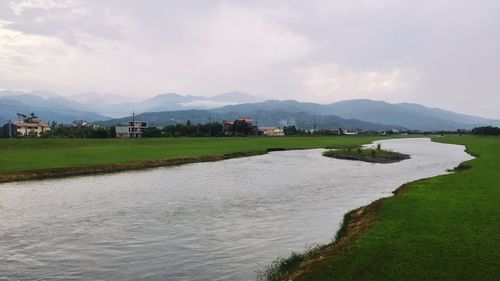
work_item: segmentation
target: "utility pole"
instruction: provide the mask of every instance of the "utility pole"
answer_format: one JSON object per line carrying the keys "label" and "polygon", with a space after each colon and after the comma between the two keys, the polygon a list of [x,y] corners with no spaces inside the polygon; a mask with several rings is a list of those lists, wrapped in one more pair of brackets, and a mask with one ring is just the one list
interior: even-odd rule
{"label": "utility pole", "polygon": [[137,137],[136,133],[135,129],[136,131],[135,124],[135,110],[133,110],[132,115],[132,126],[133,136],[136,137]]}
{"label": "utility pole", "polygon": [[12,138],[12,131],[11,124],[12,126],[11,121],[9,118],[9,124],[8,122],[9,126],[8,128],[9,132],[9,138]]}
{"label": "utility pole", "polygon": [[209,115],[209,136],[210,138],[212,134],[211,131],[211,127],[212,123],[211,125],[212,121],[211,123],[211,118]]}

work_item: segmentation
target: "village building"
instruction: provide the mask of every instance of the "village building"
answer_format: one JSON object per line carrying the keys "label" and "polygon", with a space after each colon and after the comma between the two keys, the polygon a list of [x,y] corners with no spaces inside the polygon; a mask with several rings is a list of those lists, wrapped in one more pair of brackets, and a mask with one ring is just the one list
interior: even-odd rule
{"label": "village building", "polygon": [[17,125],[9,120],[9,122],[5,124],[2,128],[2,130],[3,136],[12,138],[17,136]]}
{"label": "village building", "polygon": [[8,137],[27,136],[31,136],[38,137],[51,130],[49,123],[42,121],[33,113],[26,115],[18,113],[19,120],[15,122],[10,121],[3,126],[3,134]]}
{"label": "village building", "polygon": [[282,128],[274,127],[258,127],[259,135],[268,136],[284,136],[285,134],[283,129]]}
{"label": "village building", "polygon": [[[37,118],[32,118],[34,119],[27,119],[19,121],[18,121],[14,123],[15,127],[16,136],[33,136],[38,137],[42,135],[42,134],[51,130],[50,125],[46,122],[42,121]],[[10,123],[6,124],[7,125]]]}
{"label": "village building", "polygon": [[225,135],[232,134],[232,127],[234,123],[234,121],[226,120],[225,119],[222,123],[222,128],[223,132]]}
{"label": "village building", "polygon": [[74,120],[71,126],[75,128],[81,128],[79,129],[86,128],[93,128],[91,129],[95,130],[100,127],[99,125],[90,123],[85,120]]}
{"label": "village building", "polygon": [[358,135],[361,131],[362,130],[354,129],[346,129],[342,130],[341,134],[346,135]]}
{"label": "village building", "polygon": [[90,124],[85,120],[74,120],[72,123],[72,127],[84,127]]}
{"label": "village building", "polygon": [[142,137],[144,130],[148,128],[148,122],[144,121],[130,121],[126,123],[122,123],[116,126],[116,137],[119,138]]}

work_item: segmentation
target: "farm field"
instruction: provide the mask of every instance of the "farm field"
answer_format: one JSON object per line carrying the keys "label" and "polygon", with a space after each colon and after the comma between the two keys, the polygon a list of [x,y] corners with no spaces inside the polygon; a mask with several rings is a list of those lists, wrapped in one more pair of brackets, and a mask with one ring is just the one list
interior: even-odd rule
{"label": "farm field", "polygon": [[383,137],[371,136],[337,136],[333,137],[315,137],[245,138],[178,138],[102,139],[43,138],[37,139],[33,138],[19,139],[0,139],[0,174],[38,170],[43,169],[85,167],[106,164],[116,164],[183,157],[190,157],[213,156],[228,154],[253,152],[258,153],[263,153],[269,149],[277,148],[290,149],[327,148],[338,146],[358,145],[365,144]]}

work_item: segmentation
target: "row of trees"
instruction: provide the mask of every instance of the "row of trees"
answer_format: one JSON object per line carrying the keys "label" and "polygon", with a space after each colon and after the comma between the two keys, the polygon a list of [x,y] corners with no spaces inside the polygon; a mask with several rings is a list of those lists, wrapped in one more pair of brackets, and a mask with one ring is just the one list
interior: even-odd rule
{"label": "row of trees", "polygon": [[114,126],[108,127],[108,128],[89,126],[82,126],[80,127],[68,126],[60,124],[58,125],[52,126],[50,131],[46,132],[42,137],[57,137],[80,138],[112,138],[116,137],[116,131]]}
{"label": "row of trees", "polygon": [[491,126],[486,126],[482,127],[477,127],[472,129],[471,133],[477,135],[500,135],[500,128]]}
{"label": "row of trees", "polygon": [[147,128],[143,133],[143,137],[170,137],[185,136],[198,137],[219,136],[223,136],[223,129],[221,123],[215,122],[204,124],[198,124],[194,125],[189,121],[186,122],[188,123],[184,124],[169,125],[162,128],[152,127]]}

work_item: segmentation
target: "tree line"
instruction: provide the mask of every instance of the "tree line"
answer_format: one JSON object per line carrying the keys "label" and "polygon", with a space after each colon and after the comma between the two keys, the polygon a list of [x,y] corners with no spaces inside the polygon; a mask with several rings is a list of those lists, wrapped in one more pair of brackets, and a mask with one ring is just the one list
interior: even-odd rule
{"label": "tree line", "polygon": [[182,136],[199,137],[220,136],[224,135],[222,126],[219,122],[214,122],[203,124],[193,124],[188,120],[186,124],[182,124],[168,125],[162,128],[154,127],[149,127],[143,131],[143,137],[147,137],[151,138],[156,137],[178,137]]}
{"label": "tree line", "polygon": [[471,133],[475,135],[500,135],[500,128],[498,127],[488,126],[484,126],[482,127],[477,127],[472,129]]}

